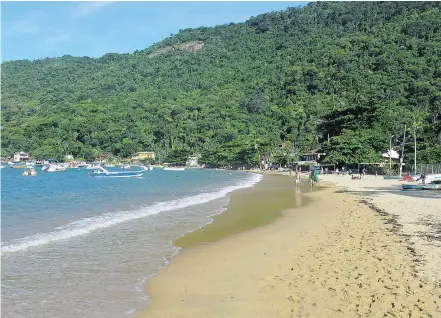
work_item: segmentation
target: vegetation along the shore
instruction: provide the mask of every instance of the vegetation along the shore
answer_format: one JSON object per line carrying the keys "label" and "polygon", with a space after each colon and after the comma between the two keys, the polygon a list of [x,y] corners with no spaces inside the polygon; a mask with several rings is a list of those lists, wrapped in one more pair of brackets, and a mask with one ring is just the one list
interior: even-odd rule
{"label": "vegetation along the shore", "polygon": [[[107,54],[100,58],[65,56],[51,59],[10,61],[2,64],[2,157],[19,150],[27,151],[35,158],[61,157],[67,154],[90,159],[103,152],[126,158],[136,151],[148,150],[155,151],[160,159],[180,160],[189,154],[200,153],[202,162],[214,164],[246,163],[255,165],[263,155],[282,156],[293,149],[298,153],[320,147],[329,154],[326,159],[330,163],[378,162],[379,152],[389,148],[390,135],[401,136],[405,125],[417,135],[418,161],[436,162],[441,156],[441,6],[439,2],[323,2],[257,16],[243,23],[183,30],[146,49],[129,54]],[[413,145],[407,144],[406,149],[411,152]]]}

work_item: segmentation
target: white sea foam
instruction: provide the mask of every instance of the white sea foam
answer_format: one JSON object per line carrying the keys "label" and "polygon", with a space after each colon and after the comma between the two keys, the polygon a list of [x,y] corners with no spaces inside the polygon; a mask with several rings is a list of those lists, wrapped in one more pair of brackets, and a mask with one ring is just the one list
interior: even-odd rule
{"label": "white sea foam", "polygon": [[259,174],[251,174],[250,179],[242,180],[234,185],[226,187],[216,191],[203,193],[174,200],[163,202],[159,202],[147,207],[142,208],[138,210],[107,213],[98,216],[86,218],[71,222],[64,226],[56,228],[54,231],[47,233],[41,233],[14,240],[14,243],[2,247],[1,254],[23,251],[31,247],[35,247],[87,234],[97,230],[115,225],[128,221],[137,219],[167,211],[175,210],[209,202],[225,196],[231,192],[243,188],[252,187],[261,180],[263,176]]}

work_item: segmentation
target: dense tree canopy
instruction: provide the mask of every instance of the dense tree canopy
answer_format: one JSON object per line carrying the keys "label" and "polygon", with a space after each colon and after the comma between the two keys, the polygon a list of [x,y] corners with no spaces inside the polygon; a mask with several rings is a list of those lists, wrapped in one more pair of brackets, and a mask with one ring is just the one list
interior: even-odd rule
{"label": "dense tree canopy", "polygon": [[[380,151],[387,150],[391,134],[399,142],[406,124],[410,131],[417,130],[418,159],[427,162],[439,161],[441,153],[441,15],[439,2],[323,2],[253,17],[244,23],[184,30],[144,50],[128,54],[107,54],[100,58],[65,56],[32,61],[24,60],[2,63],[2,156],[22,149],[37,158],[59,157],[69,153],[91,160],[102,152],[126,158],[136,151],[155,150],[160,160],[179,160],[184,154],[201,153],[203,162],[220,164],[239,163],[257,164],[262,156],[276,155],[280,145],[299,152],[320,147],[328,152],[327,162],[342,164],[378,160]],[[157,51],[166,47],[203,40],[203,47],[195,52],[180,49]],[[413,149],[410,143],[405,151]]]}

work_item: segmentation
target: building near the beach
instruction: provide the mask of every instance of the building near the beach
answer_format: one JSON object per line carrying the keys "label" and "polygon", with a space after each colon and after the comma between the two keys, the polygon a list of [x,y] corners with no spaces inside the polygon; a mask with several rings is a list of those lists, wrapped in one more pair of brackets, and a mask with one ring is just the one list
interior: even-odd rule
{"label": "building near the beach", "polygon": [[322,149],[319,148],[315,149],[303,154],[301,157],[301,161],[310,162],[314,162],[318,163],[323,160],[326,155],[326,153],[321,151],[321,150]]}
{"label": "building near the beach", "polygon": [[30,159],[28,153],[24,152],[18,152],[14,154],[13,162],[20,162],[29,161]]}
{"label": "building near the beach", "polygon": [[198,161],[201,156],[200,154],[195,154],[197,155],[189,156],[186,163],[187,168],[188,167],[199,167],[199,165]]}
{"label": "building near the beach", "polygon": [[98,160],[100,163],[105,162],[110,158],[110,155],[105,153],[102,153],[104,154],[100,154],[98,157]]}
{"label": "building near the beach", "polygon": [[144,160],[148,159],[155,160],[155,152],[138,152],[134,155],[133,155],[131,159],[134,160]]}
{"label": "building near the beach", "polygon": [[396,151],[392,149],[387,151],[381,155],[384,158],[391,159],[393,161],[399,161],[400,157],[399,153]]}

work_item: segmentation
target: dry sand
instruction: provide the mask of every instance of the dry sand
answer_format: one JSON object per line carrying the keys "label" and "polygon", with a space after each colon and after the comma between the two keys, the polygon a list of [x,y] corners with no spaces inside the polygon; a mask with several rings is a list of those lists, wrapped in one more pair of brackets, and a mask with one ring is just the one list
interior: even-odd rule
{"label": "dry sand", "polygon": [[[360,198],[337,192],[337,187],[321,182],[322,189],[302,189],[302,194],[293,190],[291,196],[299,198],[310,197],[308,205],[283,211],[283,216],[267,225],[226,237],[215,242],[198,244],[182,250],[164,270],[150,280],[147,289],[152,298],[152,304],[138,317],[385,317],[441,317],[441,295],[440,286],[417,275],[416,258],[409,249],[409,240],[392,232],[393,224],[384,224],[388,216],[382,215],[360,202]],[[249,207],[248,202],[242,202],[242,210]]]}
{"label": "dry sand", "polygon": [[344,187],[344,192],[363,199],[368,204],[380,210],[380,214],[394,224],[394,230],[398,236],[408,241],[408,246],[412,253],[419,260],[417,273],[422,279],[426,279],[441,283],[441,192],[437,191],[402,191],[401,186],[403,182],[396,180],[386,180],[381,177],[367,176],[361,180],[353,180],[348,176],[324,175],[323,180],[329,181],[340,186]]}

